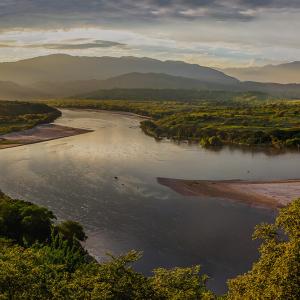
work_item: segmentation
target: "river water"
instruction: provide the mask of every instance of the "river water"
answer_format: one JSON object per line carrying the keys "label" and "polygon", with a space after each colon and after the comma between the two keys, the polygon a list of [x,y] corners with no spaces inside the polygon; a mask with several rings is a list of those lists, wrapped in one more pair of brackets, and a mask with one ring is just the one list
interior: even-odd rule
{"label": "river water", "polygon": [[277,212],[226,200],[203,197],[184,197],[157,183],[156,177],[195,179],[280,179],[300,178],[300,156],[297,152],[273,156],[225,148],[216,152],[185,144],[178,145],[168,141],[156,141],[142,132],[139,127],[140,117],[108,112],[79,111],[63,110],[63,115],[55,123],[72,127],[94,129],[92,133],[36,144],[2,150],[0,154],[0,189],[11,196],[27,200],[48,207],[61,219],[73,219],[82,223],[89,237],[86,245],[90,252],[100,260],[105,259],[107,253],[120,254],[132,249],[143,251],[143,258],[134,266],[138,270],[150,275],[152,269],[158,267],[190,266],[196,264],[202,264],[202,270],[210,276],[209,287],[219,293],[225,292],[226,280],[248,270],[257,256],[257,243],[250,239],[255,225],[261,222],[272,222]]}

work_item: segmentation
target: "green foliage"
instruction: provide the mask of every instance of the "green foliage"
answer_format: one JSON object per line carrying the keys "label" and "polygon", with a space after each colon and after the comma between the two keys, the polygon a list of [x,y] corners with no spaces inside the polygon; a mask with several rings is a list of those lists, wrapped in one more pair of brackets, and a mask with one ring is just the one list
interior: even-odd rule
{"label": "green foliage", "polygon": [[71,220],[67,220],[57,225],[56,227],[59,233],[60,233],[67,239],[71,241],[75,238],[76,239],[80,241],[85,241],[87,238],[87,236],[86,236],[83,228],[82,225],[77,222]]}
{"label": "green foliage", "polygon": [[219,136],[212,136],[210,137],[205,137],[201,138],[200,143],[200,145],[207,148],[212,147],[220,147],[224,144]]}
{"label": "green foliage", "polygon": [[257,227],[253,238],[259,238],[263,240],[260,250],[260,258],[253,266],[251,270],[247,273],[229,281],[229,286],[228,299],[232,299],[236,300],[243,299],[263,300],[267,299],[274,300],[293,300],[300,299],[300,199],[293,202],[281,210],[276,220],[275,224],[263,224]]}
{"label": "green foliage", "polygon": [[117,258],[113,257],[111,261],[100,264],[94,263],[84,266],[76,271],[73,275],[71,281],[65,285],[71,294],[73,294],[74,299],[80,299],[81,297],[85,299],[144,299],[155,299],[148,278],[139,273],[135,272],[130,265],[132,263],[136,261],[141,255],[133,250],[126,255]]}
{"label": "green foliage", "polygon": [[31,203],[18,200],[14,200],[7,198],[0,198],[0,235],[4,236],[13,240],[22,245],[25,244],[31,245],[37,241],[40,242],[44,242],[48,240],[50,236],[51,231],[52,221],[55,217],[52,212],[45,208],[34,205]]}
{"label": "green foliage", "polygon": [[158,299],[187,300],[191,299],[214,299],[213,294],[207,290],[206,286],[206,282],[208,278],[206,275],[200,276],[200,266],[196,266],[191,268],[177,268],[170,270],[163,269],[161,268],[154,270],[154,276],[150,279],[157,298]]}
{"label": "green foliage", "polygon": [[31,128],[39,124],[48,123],[53,121],[62,114],[56,109],[51,107],[50,107],[45,104],[37,103],[32,103],[9,101],[0,101],[0,134],[3,134],[15,131]]}
{"label": "green foliage", "polygon": [[51,299],[51,290],[60,279],[60,269],[63,268],[59,265],[50,265],[43,263],[43,257],[41,253],[32,248],[25,249],[19,246],[0,248],[0,299]]}
{"label": "green foliage", "polygon": [[192,299],[213,299],[213,295],[205,287],[206,276],[199,276],[199,267],[169,270],[160,269],[155,271],[155,276],[148,278],[132,269],[130,265],[140,257],[139,253],[132,251],[126,255],[118,257],[114,257],[108,262],[99,264],[94,262],[79,264],[75,270],[69,270],[62,261],[56,262],[48,258],[49,252],[43,248],[29,248],[25,249],[18,246],[0,247],[0,299],[121,299],[138,299],[171,300],[175,299],[179,300]]}
{"label": "green foliage", "polygon": [[55,232],[53,230],[49,244],[43,245],[39,244],[35,244],[33,247],[40,250],[41,253],[43,253],[45,260],[48,264],[56,264],[63,265],[66,271],[71,272],[75,271],[79,266],[85,263],[90,260],[91,260],[86,251],[82,247],[79,242],[75,239],[71,242],[65,239],[62,235],[53,233]]}

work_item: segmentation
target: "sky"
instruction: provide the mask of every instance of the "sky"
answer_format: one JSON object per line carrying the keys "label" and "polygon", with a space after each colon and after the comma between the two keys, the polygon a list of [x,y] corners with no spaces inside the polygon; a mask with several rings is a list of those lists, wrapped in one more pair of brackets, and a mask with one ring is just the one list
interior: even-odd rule
{"label": "sky", "polygon": [[300,60],[300,0],[294,0],[144,0],[0,0],[0,61],[14,61],[26,58],[57,53],[63,53],[80,56],[128,56],[149,57],[164,60],[179,60],[217,68],[259,66]]}

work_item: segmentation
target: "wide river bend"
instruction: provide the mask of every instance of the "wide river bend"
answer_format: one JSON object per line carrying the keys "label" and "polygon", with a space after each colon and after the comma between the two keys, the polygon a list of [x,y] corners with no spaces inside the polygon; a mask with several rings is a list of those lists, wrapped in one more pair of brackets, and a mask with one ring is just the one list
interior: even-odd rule
{"label": "wide river bend", "polygon": [[139,127],[140,117],[116,113],[73,110],[63,110],[63,115],[54,123],[73,127],[93,129],[94,132],[77,136],[14,148],[1,150],[0,155],[0,189],[9,195],[30,201],[50,208],[61,219],[75,219],[83,224],[89,237],[86,245],[90,252],[101,260],[105,258],[107,253],[120,254],[132,249],[144,251],[143,259],[135,265],[136,269],[147,274],[156,267],[188,266],[201,263],[204,272],[210,276],[209,286],[219,293],[225,291],[227,279],[247,271],[257,256],[257,243],[250,239],[255,225],[261,222],[272,222],[276,214],[275,211],[220,199],[188,197],[182,196],[157,183],[156,177],[165,177],[191,179],[283,179],[300,178],[300,153],[288,153],[274,156],[225,148],[217,152],[186,144],[177,144],[167,141],[158,142],[143,133]]}

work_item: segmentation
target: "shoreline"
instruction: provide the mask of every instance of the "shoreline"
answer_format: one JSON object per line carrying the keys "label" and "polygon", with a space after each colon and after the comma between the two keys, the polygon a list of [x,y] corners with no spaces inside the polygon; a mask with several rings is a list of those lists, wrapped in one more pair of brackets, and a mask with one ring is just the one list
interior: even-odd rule
{"label": "shoreline", "polygon": [[22,146],[27,145],[49,141],[74,136],[91,132],[93,132],[93,130],[82,129],[53,124],[48,124],[38,125],[30,129],[23,130],[6,134],[0,136],[0,150]]}
{"label": "shoreline", "polygon": [[233,180],[190,180],[166,178],[159,178],[156,179],[159,184],[163,185],[184,196],[199,197],[203,196],[220,198],[245,203],[250,205],[261,206],[269,208],[279,208],[285,206],[293,200],[300,197],[300,179],[283,180],[261,181]]}

